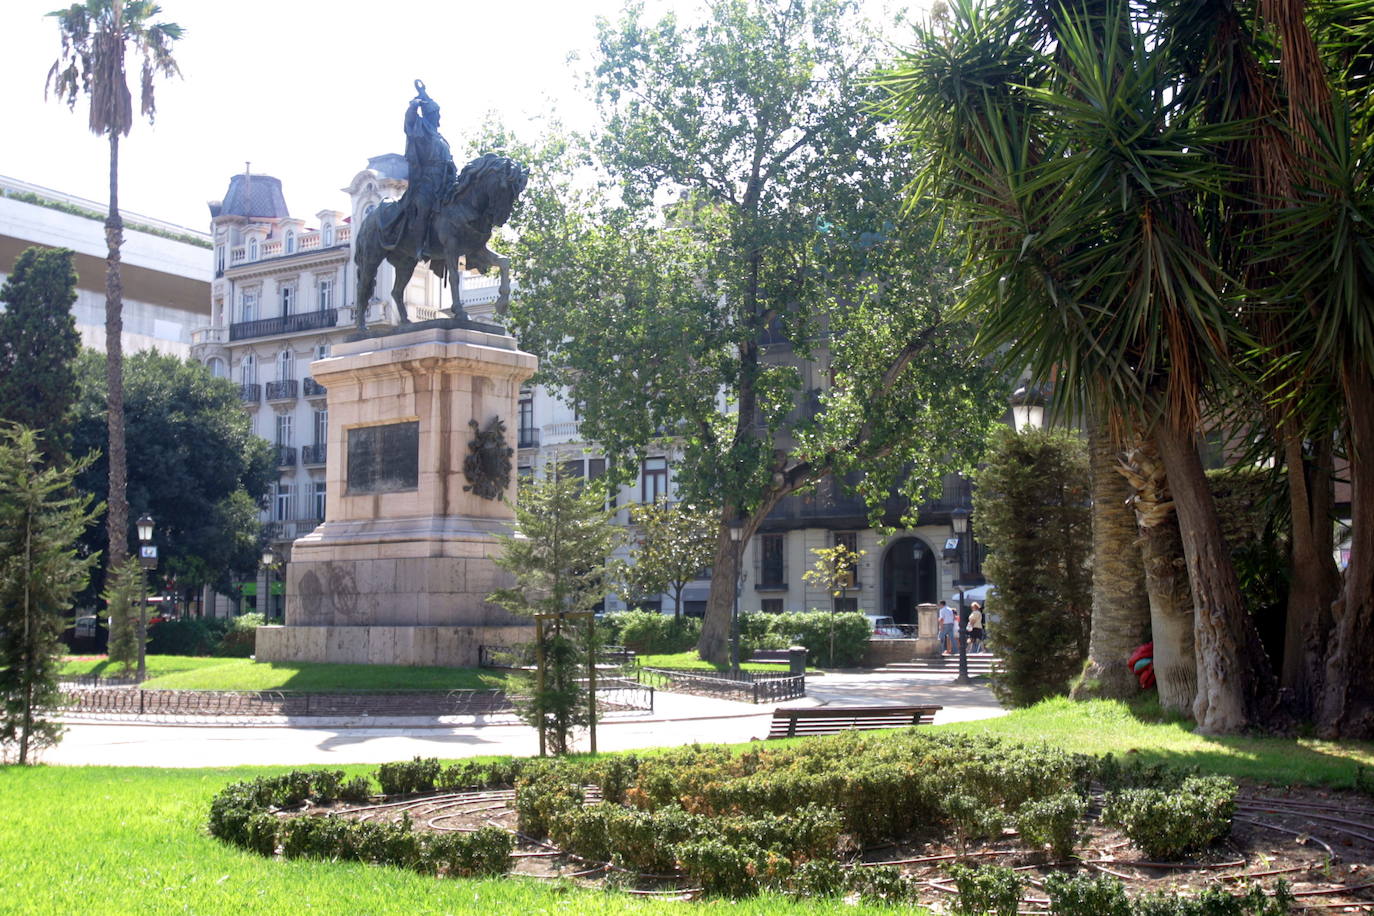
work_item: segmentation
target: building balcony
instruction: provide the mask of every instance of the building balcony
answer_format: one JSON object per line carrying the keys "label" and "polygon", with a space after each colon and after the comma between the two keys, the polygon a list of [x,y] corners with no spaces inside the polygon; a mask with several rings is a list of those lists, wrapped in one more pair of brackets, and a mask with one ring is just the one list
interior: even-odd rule
{"label": "building balcony", "polygon": [[518,430],[518,448],[536,448],[540,447],[540,429],[532,427],[520,427]]}
{"label": "building balcony", "polygon": [[784,581],[756,582],[754,587],[756,592],[786,592],[788,589],[788,582]]}
{"label": "building balcony", "polygon": [[225,344],[228,340],[228,329],[224,327],[203,327],[191,330],[191,346],[197,346],[211,344]]}
{"label": "building balcony", "polygon": [[294,467],[296,464],[296,447],[279,445],[276,447],[277,465],[280,468]]}
{"label": "building balcony", "polygon": [[351,238],[351,226],[337,224],[333,229],[332,237],[326,246],[322,230],[302,233],[294,237],[293,244],[289,251],[283,239],[272,239],[264,240],[257,250],[259,255],[255,258],[250,257],[251,252],[248,245],[235,246],[229,249],[229,261],[231,267],[289,256],[303,253],[347,246]]}
{"label": "building balcony", "polygon": [[238,385],[238,390],[240,399],[244,404],[255,406],[261,401],[261,386],[256,383],[242,383]]}
{"label": "building balcony", "polygon": [[323,465],[326,463],[327,447],[323,442],[319,444],[308,445],[301,447],[301,463],[304,465]]}
{"label": "building balcony", "polygon": [[231,324],[229,328],[229,340],[233,341],[334,327],[337,323],[337,309],[322,309],[319,310]]}
{"label": "building balcony", "polygon": [[306,398],[311,399],[325,398],[327,395],[327,389],[311,377],[307,377],[303,380],[302,387],[303,393]]}
{"label": "building balcony", "polygon": [[298,382],[293,379],[273,381],[266,383],[266,400],[271,401],[293,400],[297,398]]}

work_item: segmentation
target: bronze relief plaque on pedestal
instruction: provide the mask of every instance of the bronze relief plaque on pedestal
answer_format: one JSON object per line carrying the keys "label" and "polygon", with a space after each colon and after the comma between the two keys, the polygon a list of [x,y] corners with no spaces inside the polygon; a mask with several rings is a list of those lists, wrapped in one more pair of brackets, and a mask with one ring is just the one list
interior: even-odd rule
{"label": "bronze relief plaque on pedestal", "polygon": [[418,421],[403,422],[349,429],[347,433],[347,452],[346,483],[348,495],[357,495],[415,490],[418,486],[418,462],[419,444]]}

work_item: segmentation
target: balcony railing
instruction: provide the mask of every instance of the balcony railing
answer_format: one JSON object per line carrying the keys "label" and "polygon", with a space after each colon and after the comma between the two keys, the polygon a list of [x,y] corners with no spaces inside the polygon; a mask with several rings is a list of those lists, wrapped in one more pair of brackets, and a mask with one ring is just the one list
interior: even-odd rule
{"label": "balcony railing", "polygon": [[230,341],[333,327],[337,324],[337,309],[322,309],[320,310],[232,324],[229,329],[229,337]]}
{"label": "balcony railing", "polygon": [[538,448],[540,445],[540,429],[532,427],[520,427],[518,430],[518,448]]}
{"label": "balcony railing", "polygon": [[257,404],[261,398],[261,386],[256,383],[241,383],[238,387],[240,400],[247,404]]}
{"label": "balcony railing", "polygon": [[227,340],[227,329],[223,327],[203,327],[192,330],[191,335],[191,342],[192,346],[207,344],[224,344]]}
{"label": "balcony railing", "polygon": [[302,387],[305,398],[323,398],[327,396],[327,389],[319,383],[312,377],[306,377],[303,381]]}
{"label": "balcony railing", "polygon": [[296,465],[296,448],[291,446],[282,446],[280,445],[276,447],[277,457],[277,464],[278,468],[293,467]]}
{"label": "balcony railing", "polygon": [[301,448],[301,463],[304,465],[322,465],[326,463],[327,448],[326,444],[320,444],[306,445]]}
{"label": "balcony railing", "polygon": [[266,400],[273,401],[296,399],[298,383],[293,379],[273,381],[266,383]]}

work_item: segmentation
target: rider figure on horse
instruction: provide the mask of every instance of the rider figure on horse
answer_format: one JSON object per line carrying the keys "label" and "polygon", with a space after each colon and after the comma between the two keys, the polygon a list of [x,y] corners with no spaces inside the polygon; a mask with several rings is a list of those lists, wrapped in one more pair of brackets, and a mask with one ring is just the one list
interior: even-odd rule
{"label": "rider figure on horse", "polygon": [[404,128],[407,139],[405,153],[408,166],[408,185],[397,209],[380,226],[383,247],[388,251],[406,244],[422,258],[429,258],[430,228],[433,216],[456,177],[456,170],[448,143],[439,132],[440,106],[429,97],[422,81],[417,79],[415,85],[418,94],[409,104],[405,117]]}

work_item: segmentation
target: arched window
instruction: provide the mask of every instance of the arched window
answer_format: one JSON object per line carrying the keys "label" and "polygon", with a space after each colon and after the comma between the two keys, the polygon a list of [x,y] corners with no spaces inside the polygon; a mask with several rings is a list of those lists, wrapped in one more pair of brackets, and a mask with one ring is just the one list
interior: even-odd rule
{"label": "arched window", "polygon": [[226,378],[227,371],[223,360],[217,357],[214,357],[207,361],[207,366],[213,378]]}
{"label": "arched window", "polygon": [[324,247],[329,247],[333,245],[333,238],[334,236],[332,224],[325,224],[322,231],[323,237],[322,243]]}
{"label": "arched window", "polygon": [[255,261],[258,259],[259,253],[258,241],[256,236],[249,241],[249,252],[248,257],[250,261]]}
{"label": "arched window", "polygon": [[290,254],[295,252],[295,234],[293,230],[287,230],[285,234],[285,253]]}
{"label": "arched window", "polygon": [[243,385],[251,385],[256,383],[256,367],[254,355],[250,353],[244,356],[240,368],[240,380]]}

